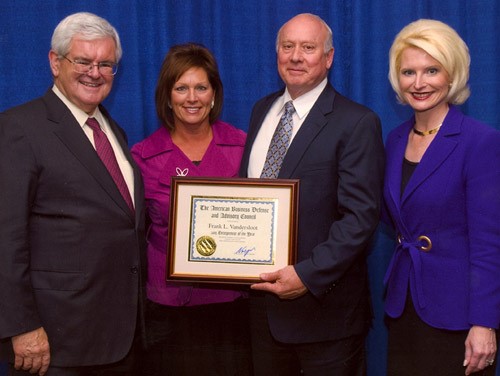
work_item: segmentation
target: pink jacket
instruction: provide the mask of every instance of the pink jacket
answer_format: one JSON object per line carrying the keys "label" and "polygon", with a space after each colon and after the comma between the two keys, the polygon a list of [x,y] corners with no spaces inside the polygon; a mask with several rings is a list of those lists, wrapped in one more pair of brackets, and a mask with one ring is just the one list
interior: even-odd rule
{"label": "pink jacket", "polygon": [[213,131],[213,138],[201,162],[198,166],[192,163],[178,147],[173,144],[169,131],[164,127],[160,128],[147,138],[132,147],[132,155],[142,171],[144,181],[147,213],[151,221],[147,236],[148,240],[148,270],[147,293],[149,299],[160,304],[172,306],[189,306],[232,301],[244,295],[243,291],[227,290],[220,290],[185,284],[174,284],[165,282],[166,265],[166,255],[168,243],[168,217],[170,201],[170,181],[172,176],[237,177],[246,137],[244,132],[224,122],[218,121],[212,125]]}

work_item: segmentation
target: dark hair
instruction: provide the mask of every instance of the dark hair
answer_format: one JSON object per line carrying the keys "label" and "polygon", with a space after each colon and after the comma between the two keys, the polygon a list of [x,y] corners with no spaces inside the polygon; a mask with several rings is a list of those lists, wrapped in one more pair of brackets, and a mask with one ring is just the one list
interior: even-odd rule
{"label": "dark hair", "polygon": [[209,114],[209,121],[211,125],[217,120],[222,110],[223,98],[223,87],[215,58],[209,50],[201,44],[193,43],[186,43],[188,44],[176,45],[170,48],[163,62],[158,81],[155,94],[156,108],[159,119],[164,123],[169,130],[174,130],[174,117],[173,112],[170,106],[171,93],[174,85],[183,74],[188,70],[194,67],[201,68],[207,73],[208,79],[215,93],[214,105]]}

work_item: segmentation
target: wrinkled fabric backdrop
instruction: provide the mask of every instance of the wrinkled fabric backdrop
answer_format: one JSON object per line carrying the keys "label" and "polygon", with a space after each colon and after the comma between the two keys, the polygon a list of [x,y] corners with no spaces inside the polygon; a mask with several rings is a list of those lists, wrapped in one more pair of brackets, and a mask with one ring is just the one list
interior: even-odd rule
{"label": "wrinkled fabric backdrop", "polygon": [[[190,41],[205,44],[217,58],[224,86],[224,107],[221,119],[246,131],[252,106],[257,99],[280,88],[282,83],[276,71],[275,37],[280,26],[297,13],[310,12],[320,16],[333,28],[335,57],[330,79],[337,90],[374,110],[382,120],[384,135],[411,115],[410,109],[398,104],[388,81],[388,51],[394,37],[403,26],[419,18],[432,18],[444,21],[456,29],[469,46],[471,57],[471,97],[462,107],[464,112],[500,129],[500,33],[500,0],[307,0],[183,0],[1,0],[0,7],[0,111],[42,95],[52,83],[47,57],[52,31],[61,19],[74,12],[89,11],[108,19],[121,35],[124,53],[112,92],[104,104],[127,132],[130,146],[152,133],[159,125],[154,106],[154,92],[158,73],[163,59],[170,46]],[[383,231],[378,231],[369,259],[375,319],[367,344],[370,376],[385,375],[386,332],[383,319],[383,276],[394,244]],[[0,375],[6,375],[5,366],[0,365]]]}

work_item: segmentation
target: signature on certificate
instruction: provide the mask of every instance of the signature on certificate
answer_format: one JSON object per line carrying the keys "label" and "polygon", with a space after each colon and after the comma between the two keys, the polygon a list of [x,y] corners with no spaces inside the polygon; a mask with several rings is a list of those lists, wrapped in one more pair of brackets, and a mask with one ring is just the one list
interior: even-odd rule
{"label": "signature on certificate", "polygon": [[235,254],[238,255],[243,255],[244,257],[250,254],[255,251],[255,247],[247,248],[249,247],[244,246],[242,247],[241,247],[237,250],[236,250]]}

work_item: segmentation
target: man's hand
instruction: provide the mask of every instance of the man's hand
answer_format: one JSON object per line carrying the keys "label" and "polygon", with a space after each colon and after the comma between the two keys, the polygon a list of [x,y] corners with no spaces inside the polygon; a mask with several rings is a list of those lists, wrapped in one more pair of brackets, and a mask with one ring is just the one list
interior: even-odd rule
{"label": "man's hand", "polygon": [[298,276],[293,266],[286,266],[286,267],[275,272],[261,274],[260,279],[264,282],[251,285],[251,288],[255,290],[267,291],[275,294],[282,299],[294,299],[303,295],[308,291]]}
{"label": "man's hand", "polygon": [[490,361],[495,360],[497,348],[496,347],[496,335],[495,331],[485,327],[479,326],[473,326],[469,331],[465,344],[465,354],[464,367],[466,367],[465,374],[466,375],[482,370],[490,365]]}
{"label": "man's hand", "polygon": [[12,337],[12,343],[15,356],[15,360],[14,365],[15,369],[28,371],[33,374],[38,373],[39,376],[45,375],[49,366],[50,360],[50,349],[47,334],[43,328],[38,328],[38,329]]}

